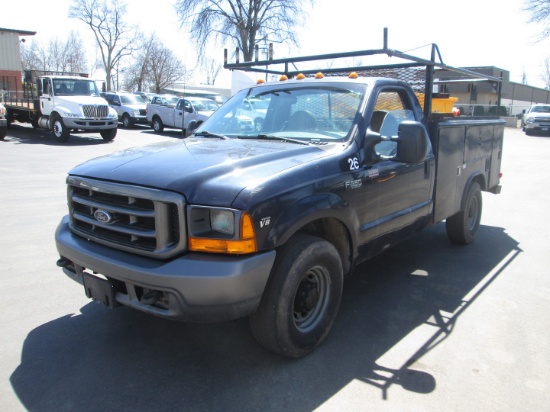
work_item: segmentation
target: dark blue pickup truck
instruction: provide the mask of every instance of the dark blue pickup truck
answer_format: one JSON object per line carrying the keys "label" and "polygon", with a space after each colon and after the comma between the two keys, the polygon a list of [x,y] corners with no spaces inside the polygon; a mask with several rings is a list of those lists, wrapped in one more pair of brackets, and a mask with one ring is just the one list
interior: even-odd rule
{"label": "dark blue pickup truck", "polygon": [[[71,278],[84,285],[86,295],[111,307],[123,305],[161,317],[189,321],[220,321],[249,316],[253,334],[264,347],[288,357],[305,356],[321,343],[331,329],[339,308],[344,277],[359,263],[383,251],[425,227],[446,220],[448,239],[464,245],[473,241],[481,221],[482,191],[499,193],[504,121],[497,118],[465,118],[443,113],[435,115],[430,110],[434,71],[443,64],[421,60],[402,68],[427,83],[421,93],[416,82],[375,76],[360,66],[348,78],[284,70],[281,80],[249,87],[235,94],[188,138],[114,153],[85,163],[70,171],[67,179],[69,212],[56,231],[56,243],[60,258],[57,263]],[[241,109],[251,100],[264,102],[265,116],[258,127]],[[229,65],[225,67],[243,69],[291,61],[286,60]],[[398,66],[384,68],[385,73],[397,73]],[[475,73],[457,70],[468,77]],[[485,79],[498,83],[498,77]]]}

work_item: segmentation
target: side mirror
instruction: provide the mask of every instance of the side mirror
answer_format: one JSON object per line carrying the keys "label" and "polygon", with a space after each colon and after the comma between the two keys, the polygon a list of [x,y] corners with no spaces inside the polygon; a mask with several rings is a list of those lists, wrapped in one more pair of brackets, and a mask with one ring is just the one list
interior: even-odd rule
{"label": "side mirror", "polygon": [[397,150],[396,160],[406,163],[419,163],[424,161],[428,153],[429,143],[428,135],[425,127],[420,122],[412,121],[404,121],[400,123],[398,131]]}
{"label": "side mirror", "polygon": [[365,163],[370,166],[380,160],[380,156],[376,153],[375,146],[383,140],[380,134],[373,132],[369,132],[366,136],[364,142]]}

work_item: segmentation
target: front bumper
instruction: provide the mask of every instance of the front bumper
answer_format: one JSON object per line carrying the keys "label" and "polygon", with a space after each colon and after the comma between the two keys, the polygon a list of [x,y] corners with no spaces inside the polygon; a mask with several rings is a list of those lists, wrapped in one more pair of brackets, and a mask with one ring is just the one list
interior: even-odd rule
{"label": "front bumper", "polygon": [[524,127],[525,132],[526,131],[535,132],[540,132],[545,133],[550,132],[550,117],[547,121],[539,122],[539,121],[532,123],[526,123]]}
{"label": "front bumper", "polygon": [[64,117],[63,122],[65,126],[70,129],[93,130],[106,130],[116,128],[118,125],[118,118],[108,119],[97,119],[75,118]]}
{"label": "front bumper", "polygon": [[147,124],[149,123],[145,115],[141,115],[139,116],[135,116],[131,117],[131,122],[134,124]]}
{"label": "front bumper", "polygon": [[0,118],[0,128],[7,128],[7,120],[3,118]]}
{"label": "front bumper", "polygon": [[[113,287],[115,301],[120,304],[161,317],[188,321],[205,322],[230,320],[249,315],[255,311],[260,301],[275,258],[275,251],[262,252],[249,256],[238,257],[193,253],[189,253],[170,260],[158,260],[117,250],[89,241],[72,233],[69,228],[67,215],[60,223],[56,231],[55,237],[57,249],[61,257],[73,263],[63,265],[65,274],[82,284],[85,276],[103,275]],[[158,301],[151,303],[149,298],[153,295],[161,297]]]}

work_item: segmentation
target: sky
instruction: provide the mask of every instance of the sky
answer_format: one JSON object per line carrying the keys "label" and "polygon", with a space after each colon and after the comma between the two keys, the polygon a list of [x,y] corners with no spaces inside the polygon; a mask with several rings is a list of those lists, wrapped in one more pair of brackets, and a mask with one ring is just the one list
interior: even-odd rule
{"label": "sky", "polygon": [[[313,7],[305,0],[307,16],[299,25],[296,35],[300,47],[274,43],[275,58],[381,48],[383,44],[383,29],[388,28],[389,48],[428,58],[430,48],[426,45],[437,44],[445,64],[458,67],[493,66],[509,71],[511,81],[521,82],[525,72],[528,85],[544,87],[541,75],[543,60],[550,57],[550,38],[537,42],[542,27],[527,23],[529,15],[522,10],[524,0],[462,0],[458,1],[410,0],[390,0],[371,2],[367,0],[315,0]],[[25,0],[25,7],[3,7],[0,16],[0,27],[19,30],[37,31],[36,35],[29,38],[46,46],[51,39],[65,39],[72,29],[79,33],[88,51],[89,63],[94,57],[96,47],[92,32],[81,21],[67,18],[71,0],[55,0],[55,6],[42,0]],[[188,69],[195,69],[194,83],[202,83],[200,68],[196,68],[197,54],[186,28],[180,28],[173,5],[176,0],[155,0],[151,2],[127,0],[127,22],[136,26],[147,35],[153,32],[178,56]],[[223,64],[223,48],[234,50],[235,45],[227,44],[210,49],[209,56]],[[221,87],[230,87],[230,75],[223,69],[215,84]]]}

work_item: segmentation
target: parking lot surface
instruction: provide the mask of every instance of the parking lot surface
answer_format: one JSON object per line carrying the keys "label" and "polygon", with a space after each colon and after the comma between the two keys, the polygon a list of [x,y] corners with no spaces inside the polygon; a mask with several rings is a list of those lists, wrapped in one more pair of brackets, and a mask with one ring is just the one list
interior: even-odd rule
{"label": "parking lot surface", "polygon": [[483,218],[475,243],[461,248],[447,241],[444,224],[434,226],[359,267],[355,275],[346,280],[342,305],[334,329],[319,350],[302,359],[290,360],[265,351],[253,339],[246,319],[216,324],[191,324],[164,320],[124,308],[111,310],[87,299],[81,286],[67,278],[55,264],[57,257],[53,235],[60,218],[66,214],[66,173],[71,167],[94,157],[135,146],[180,138],[178,131],[156,135],[149,128],[119,129],[116,139],[108,144],[94,134],[75,135],[65,144],[57,143],[51,133],[15,123],[0,146],[0,183],[3,212],[0,216],[2,250],[0,264],[0,411],[182,410],[187,411],[463,411],[544,411],[550,403],[550,280],[549,216],[550,136],[526,136],[518,129],[505,129],[502,188],[501,195],[483,194]]}

